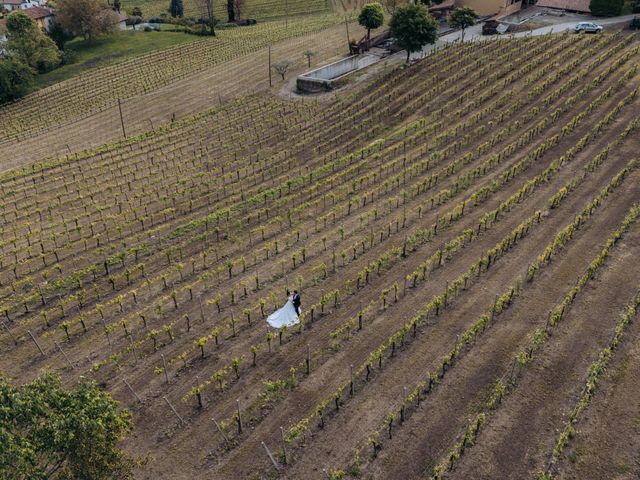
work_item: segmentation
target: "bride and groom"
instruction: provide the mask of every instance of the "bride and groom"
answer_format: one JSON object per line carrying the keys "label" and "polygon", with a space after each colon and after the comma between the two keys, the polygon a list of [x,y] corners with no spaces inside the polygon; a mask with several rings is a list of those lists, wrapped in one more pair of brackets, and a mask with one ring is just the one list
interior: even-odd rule
{"label": "bride and groom", "polygon": [[299,316],[301,312],[300,305],[301,307],[301,300],[300,295],[296,289],[292,294],[287,290],[288,299],[285,305],[280,309],[270,315],[267,319],[268,324],[275,328],[280,328],[284,326],[291,326],[299,323]]}

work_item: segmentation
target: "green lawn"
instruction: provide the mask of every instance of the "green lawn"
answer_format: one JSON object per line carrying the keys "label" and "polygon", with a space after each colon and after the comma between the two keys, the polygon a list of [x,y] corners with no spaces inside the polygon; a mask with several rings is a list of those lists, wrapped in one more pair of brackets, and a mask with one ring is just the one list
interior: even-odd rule
{"label": "green lawn", "polygon": [[59,82],[87,71],[88,69],[106,66],[156,50],[164,49],[179,44],[201,40],[201,37],[182,33],[170,32],[119,31],[110,36],[98,39],[91,42],[77,38],[66,44],[65,51],[72,51],[75,55],[73,63],[65,65],[45,74],[37,75],[36,80],[36,87],[41,88]]}

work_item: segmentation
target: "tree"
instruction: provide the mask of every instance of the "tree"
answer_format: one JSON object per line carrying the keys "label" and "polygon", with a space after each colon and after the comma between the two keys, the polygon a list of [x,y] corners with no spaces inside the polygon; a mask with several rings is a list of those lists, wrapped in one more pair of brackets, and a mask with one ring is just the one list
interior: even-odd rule
{"label": "tree", "polygon": [[314,55],[315,57],[315,52],[311,50],[307,50],[303,53],[306,58],[307,58],[308,64],[308,68],[312,67],[311,66],[311,59]]}
{"label": "tree", "polygon": [[74,37],[73,33],[63,28],[61,24],[57,20],[53,20],[50,25],[47,34],[54,42],[57,46],[59,50],[63,50],[65,43],[73,39]]}
{"label": "tree", "polygon": [[471,26],[475,25],[476,21],[478,17],[477,13],[470,7],[462,7],[456,9],[451,12],[449,19],[449,25],[453,28],[457,28],[461,29],[461,40],[463,43],[464,39],[465,29]]}
{"label": "tree", "polygon": [[0,451],[0,478],[20,480],[35,479],[89,479],[100,480],[133,478],[133,469],[137,462],[124,456],[118,444],[132,428],[131,417],[127,410],[119,411],[117,402],[99,389],[93,381],[85,381],[71,390],[66,390],[59,377],[51,374],[45,374],[28,384],[16,389],[0,376],[0,437],[2,444]]}
{"label": "tree", "polygon": [[183,16],[184,11],[183,6],[183,1],[181,0],[171,0],[170,2],[169,11],[170,15],[175,18],[182,18]]}
{"label": "tree", "polygon": [[590,9],[591,13],[595,16],[615,16],[620,15],[624,4],[624,0],[591,0],[590,5]]}
{"label": "tree", "polygon": [[242,13],[244,9],[245,5],[245,0],[234,0],[234,8],[236,21],[242,18]]}
{"label": "tree", "polygon": [[0,59],[0,103],[16,99],[26,95],[34,83],[35,77],[35,73],[33,69],[18,60],[12,58]]}
{"label": "tree", "polygon": [[235,5],[235,1],[233,0],[227,0],[227,8],[228,22],[230,23],[235,22],[235,12],[236,14]]}
{"label": "tree", "polygon": [[8,39],[5,47],[10,57],[14,58],[37,71],[44,72],[51,70],[60,64],[60,53],[56,45],[51,38],[47,37],[31,17],[20,11],[15,11],[8,16],[6,25],[8,33]]}
{"label": "tree", "polygon": [[113,32],[119,20],[117,13],[111,10],[102,6],[99,0],[57,0],[57,18],[63,28],[76,34],[80,35],[86,40],[92,40],[101,35],[105,35]]}
{"label": "tree", "polygon": [[370,32],[372,29],[376,29],[382,26],[384,22],[384,11],[382,6],[380,3],[374,2],[364,6],[359,14],[358,21],[360,25],[367,29],[367,38],[370,39]]}
{"label": "tree", "polygon": [[424,5],[418,4],[406,4],[398,7],[390,22],[390,30],[398,45],[407,51],[407,63],[409,62],[410,54],[420,50],[424,45],[434,43],[437,38],[438,25],[434,18],[430,16],[427,9]]}
{"label": "tree", "polygon": [[139,6],[135,6],[131,11],[132,16],[141,17],[143,16],[143,13],[140,7]]}
{"label": "tree", "polygon": [[272,68],[281,76],[283,82],[285,80],[285,76],[291,64],[289,61],[285,60],[273,64]]}
{"label": "tree", "polygon": [[210,30],[210,35],[216,36],[215,27],[216,21],[214,13],[214,0],[196,0],[196,3],[200,8],[202,12],[202,17],[205,21],[205,23],[209,26]]}

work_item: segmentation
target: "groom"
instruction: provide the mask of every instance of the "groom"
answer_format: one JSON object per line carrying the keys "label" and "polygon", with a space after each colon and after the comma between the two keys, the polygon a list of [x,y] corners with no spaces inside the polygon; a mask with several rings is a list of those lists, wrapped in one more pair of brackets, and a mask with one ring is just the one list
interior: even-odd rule
{"label": "groom", "polygon": [[294,290],[292,302],[297,314],[300,315],[301,311],[300,307],[301,305],[301,299],[300,295],[297,290]]}

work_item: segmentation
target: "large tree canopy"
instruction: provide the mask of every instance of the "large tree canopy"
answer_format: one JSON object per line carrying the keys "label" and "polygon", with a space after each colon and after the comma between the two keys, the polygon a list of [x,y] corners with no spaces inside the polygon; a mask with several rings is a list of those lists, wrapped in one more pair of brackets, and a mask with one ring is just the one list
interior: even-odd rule
{"label": "large tree canopy", "polygon": [[35,77],[35,72],[30,67],[19,61],[11,58],[5,59],[0,58],[0,103],[5,102],[19,98],[27,94],[30,89],[33,85]]}
{"label": "large tree canopy", "polygon": [[98,36],[110,33],[114,31],[118,22],[118,14],[102,5],[99,0],[57,0],[57,19],[63,28],[78,35],[80,35],[85,39],[91,40]]}
{"label": "large tree canopy", "polygon": [[367,29],[367,36],[370,40],[370,32],[372,29],[376,29],[382,26],[384,22],[384,11],[382,5],[379,3],[374,2],[364,6],[359,14],[358,21],[360,25]]}
{"label": "large tree canopy", "polygon": [[125,410],[119,412],[117,404],[108,394],[101,391],[94,382],[86,381],[72,390],[66,390],[57,376],[46,374],[19,388],[15,388],[0,376],[0,464],[0,477],[15,480],[66,480],[77,479],[110,480],[132,478],[132,470],[135,462],[126,458],[118,447],[118,443],[132,427],[129,413]]}
{"label": "large tree canopy", "polygon": [[5,48],[11,57],[40,72],[46,72],[56,67],[60,62],[60,53],[55,43],[43,33],[33,19],[20,11],[15,11],[8,16],[6,25],[8,33],[8,39]]}
{"label": "large tree canopy", "polygon": [[435,43],[437,36],[438,26],[436,21],[428,12],[427,8],[421,4],[406,4],[399,6],[391,18],[390,25],[391,32],[396,42],[399,46],[407,51],[407,62],[409,62],[410,54],[420,50],[425,44]]}

